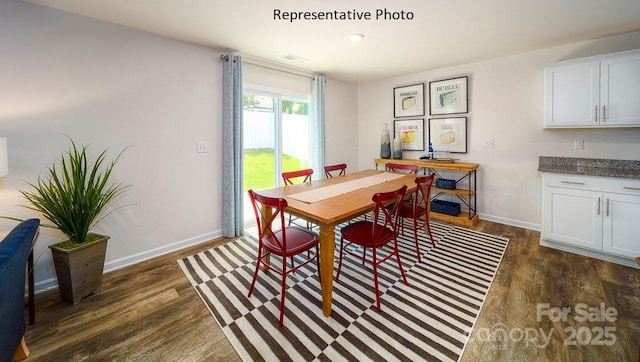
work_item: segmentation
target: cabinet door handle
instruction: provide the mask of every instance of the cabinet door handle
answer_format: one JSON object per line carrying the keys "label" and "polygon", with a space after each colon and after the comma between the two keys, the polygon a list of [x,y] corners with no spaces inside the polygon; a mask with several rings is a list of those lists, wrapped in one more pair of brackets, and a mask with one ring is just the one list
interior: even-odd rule
{"label": "cabinet door handle", "polygon": [[598,203],[597,211],[597,215],[600,215],[601,213],[601,199],[599,196],[598,200],[597,205]]}
{"label": "cabinet door handle", "polygon": [[603,105],[602,108],[602,122],[606,122],[606,105]]}
{"label": "cabinet door handle", "polygon": [[585,185],[585,183],[583,182],[566,181],[561,181],[561,183],[565,184],[578,185]]}
{"label": "cabinet door handle", "polygon": [[630,190],[640,191],[640,188],[638,187],[625,187],[627,186],[623,187],[623,189]]}
{"label": "cabinet door handle", "polygon": [[595,106],[595,123],[599,122],[598,121],[598,106]]}
{"label": "cabinet door handle", "polygon": [[609,216],[609,201],[610,201],[607,197],[606,206],[606,216]]}

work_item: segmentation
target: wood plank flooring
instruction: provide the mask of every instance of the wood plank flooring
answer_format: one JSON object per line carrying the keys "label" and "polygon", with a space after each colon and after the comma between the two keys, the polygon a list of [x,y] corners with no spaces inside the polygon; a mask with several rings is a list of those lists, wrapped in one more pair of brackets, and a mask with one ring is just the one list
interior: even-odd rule
{"label": "wood plank flooring", "polygon": [[[520,360],[543,361],[637,361],[640,341],[640,270],[538,246],[539,233],[533,231],[480,220],[472,229],[510,238],[510,242],[479,318],[471,340],[462,357],[461,361],[511,361]],[[240,361],[238,356],[178,266],[176,260],[227,241],[215,240],[113,272],[105,274],[101,292],[73,306],[59,300],[57,290],[36,294],[36,325],[27,325],[26,340],[32,355],[25,361]],[[599,308],[602,303],[617,310],[616,322],[578,322],[574,319],[582,315],[574,308],[579,303]],[[547,303],[550,307],[571,307],[566,321],[551,321],[546,315],[538,320],[537,305]],[[616,339],[612,345],[592,345],[600,328],[609,327],[608,340]],[[547,336],[552,329],[550,341],[543,348],[540,328]],[[575,346],[564,346],[565,340],[577,342]],[[581,332],[572,337],[572,328]]]}

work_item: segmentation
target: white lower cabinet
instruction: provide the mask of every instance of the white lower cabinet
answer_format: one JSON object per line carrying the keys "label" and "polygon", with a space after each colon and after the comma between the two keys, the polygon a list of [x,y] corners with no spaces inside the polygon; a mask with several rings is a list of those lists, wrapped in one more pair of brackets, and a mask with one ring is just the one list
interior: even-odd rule
{"label": "white lower cabinet", "polygon": [[632,257],[640,256],[640,195],[634,195],[614,194],[608,193],[604,195],[603,234],[603,250],[615,254]]}
{"label": "white lower cabinet", "polygon": [[603,228],[601,211],[599,211],[602,194],[597,192],[557,187],[545,187],[543,206],[545,210],[543,224],[543,236],[556,241],[591,249],[602,250],[603,240],[602,232]]}
{"label": "white lower cabinet", "polygon": [[[620,262],[617,257],[632,259],[640,255],[640,181],[623,179],[555,174],[543,173],[541,244],[579,253],[583,250],[587,255]],[[608,258],[609,254],[615,258]]]}

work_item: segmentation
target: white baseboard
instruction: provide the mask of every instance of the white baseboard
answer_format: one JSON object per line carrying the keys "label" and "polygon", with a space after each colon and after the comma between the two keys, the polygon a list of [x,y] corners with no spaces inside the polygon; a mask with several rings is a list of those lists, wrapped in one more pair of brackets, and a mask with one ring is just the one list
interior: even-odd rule
{"label": "white baseboard", "polygon": [[537,231],[541,231],[541,225],[522,221],[518,220],[496,216],[485,214],[479,214],[478,215],[480,219],[494,222],[507,225],[514,226],[526,229]]}
{"label": "white baseboard", "polygon": [[552,241],[541,237],[539,245],[552,248],[566,252],[570,252],[576,254],[584,256],[607,261],[631,267],[636,269],[640,269],[640,268],[633,258],[629,257],[622,257],[615,255],[609,254],[604,252],[594,251],[586,249]]}
{"label": "white baseboard", "polygon": [[[222,230],[218,230],[216,231],[200,235],[160,247],[122,258],[105,263],[104,272],[114,271],[124,267],[139,263],[153,258],[199,244],[210,240],[222,237]],[[56,278],[50,278],[36,283],[34,288],[36,293],[55,288],[57,288],[57,283]]]}

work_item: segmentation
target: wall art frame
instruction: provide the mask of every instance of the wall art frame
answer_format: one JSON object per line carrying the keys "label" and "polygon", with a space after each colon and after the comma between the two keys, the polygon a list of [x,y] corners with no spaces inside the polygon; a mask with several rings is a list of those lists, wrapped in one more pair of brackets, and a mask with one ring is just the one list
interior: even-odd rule
{"label": "wall art frame", "polygon": [[423,83],[394,88],[394,118],[424,116],[425,112],[424,103],[425,103],[424,90],[425,84]]}
{"label": "wall art frame", "polygon": [[468,76],[453,78],[429,82],[429,107],[430,115],[443,115],[468,113]]}
{"label": "wall art frame", "polygon": [[435,152],[467,153],[467,117],[457,117],[453,118],[429,118],[429,140]]}
{"label": "wall art frame", "polygon": [[394,120],[394,139],[397,137],[401,137],[403,143],[402,150],[409,150],[424,151],[425,148],[424,143],[424,118],[418,119]]}

